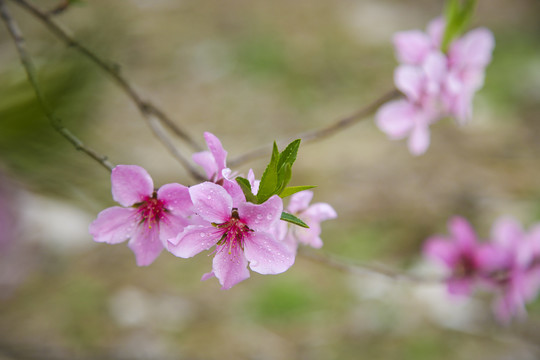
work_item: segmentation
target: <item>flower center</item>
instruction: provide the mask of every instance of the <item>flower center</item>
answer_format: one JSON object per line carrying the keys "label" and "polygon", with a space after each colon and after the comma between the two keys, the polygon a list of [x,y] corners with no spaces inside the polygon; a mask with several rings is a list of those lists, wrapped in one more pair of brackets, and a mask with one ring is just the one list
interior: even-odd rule
{"label": "flower center", "polygon": [[166,210],[163,201],[157,199],[157,195],[155,191],[152,196],[147,197],[144,201],[136,205],[138,212],[139,219],[140,223],[144,223],[150,229],[155,225],[157,225],[162,218],[164,213]]}
{"label": "flower center", "polygon": [[245,236],[248,232],[253,231],[244,223],[239,219],[238,210],[235,208],[233,208],[230,220],[224,223],[216,225],[215,226],[220,229],[223,229],[224,232],[221,238],[218,242],[218,245],[228,245],[230,254],[232,247],[239,245],[243,251],[244,247],[244,242]]}

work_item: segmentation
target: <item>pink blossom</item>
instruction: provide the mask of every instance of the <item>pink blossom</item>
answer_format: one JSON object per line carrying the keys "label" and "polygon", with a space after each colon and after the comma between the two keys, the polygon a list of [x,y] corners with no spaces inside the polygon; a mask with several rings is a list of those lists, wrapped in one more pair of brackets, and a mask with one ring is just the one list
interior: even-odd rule
{"label": "pink blossom", "polygon": [[540,288],[539,270],[536,263],[539,259],[533,248],[538,242],[539,228],[535,227],[527,234],[518,222],[512,218],[502,217],[495,222],[492,229],[492,240],[499,253],[500,264],[491,275],[491,281],[499,295],[494,303],[494,311],[500,321],[507,323],[513,316],[522,317],[526,316],[525,304],[535,298]]}
{"label": "pink blossom", "polygon": [[209,132],[205,132],[204,136],[209,150],[196,153],[192,155],[193,161],[202,167],[205,171],[208,179],[213,182],[216,182],[223,178],[222,172],[226,167],[226,163],[227,151],[225,151],[220,141],[216,136]]}
{"label": "pink blossom", "polygon": [[138,266],[146,266],[151,264],[158,256],[166,244],[166,240],[177,235],[190,222],[186,219],[191,213],[192,204],[187,187],[176,183],[167,184],[155,191],[151,177],[143,168],[133,165],[118,165],[113,169],[111,177],[113,199],[121,205],[108,208],[99,213],[97,219],[90,224],[89,231],[96,242],[103,242],[111,244],[116,244],[130,239],[128,245],[135,255]]}
{"label": "pink blossom", "polygon": [[437,235],[428,239],[424,246],[424,255],[440,263],[445,266],[449,273],[447,280],[448,292],[454,295],[468,295],[472,290],[473,285],[480,280],[479,274],[490,270],[496,267],[499,263],[496,257],[492,256],[497,253],[489,246],[478,243],[476,233],[465,219],[460,217],[453,217],[448,224],[448,228],[450,233],[450,237]]}
{"label": "pink blossom", "polygon": [[290,226],[285,222],[279,223],[278,237],[284,241],[290,248],[296,250],[298,242],[310,246],[316,248],[321,248],[323,243],[320,237],[321,231],[321,222],[327,220],[336,218],[337,214],[333,208],[327,203],[317,203],[310,205],[309,204],[313,196],[313,191],[305,190],[292,195],[286,212],[291,213],[306,223],[310,228],[305,228],[298,226]]}
{"label": "pink blossom", "polygon": [[276,274],[286,271],[294,262],[294,254],[283,244],[276,240],[273,234],[273,230],[280,218],[283,206],[281,198],[275,195],[262,204],[247,203],[244,199],[237,203],[227,190],[221,186],[207,182],[190,187],[189,192],[194,205],[194,210],[201,218],[205,220],[207,224],[188,226],[175,238],[169,240],[168,248],[171,253],[182,258],[189,258],[203,251],[215,246],[212,272],[204,275],[203,280],[213,276],[217,277],[223,289],[228,289],[249,277],[248,262],[251,270],[263,274]]}
{"label": "pink blossom", "polygon": [[494,44],[493,36],[488,29],[476,29],[453,41],[450,45],[448,53],[444,54],[440,48],[445,25],[443,20],[439,18],[431,22],[426,33],[416,30],[400,32],[394,36],[396,55],[401,64],[395,71],[394,80],[397,88],[405,95],[405,99],[395,100],[383,105],[376,114],[376,125],[392,139],[401,139],[409,136],[408,146],[411,153],[415,155],[423,154],[429,146],[430,142],[429,126],[444,117],[449,116],[455,117],[461,125],[472,117],[472,102],[475,92],[482,87],[485,67],[489,64]]}

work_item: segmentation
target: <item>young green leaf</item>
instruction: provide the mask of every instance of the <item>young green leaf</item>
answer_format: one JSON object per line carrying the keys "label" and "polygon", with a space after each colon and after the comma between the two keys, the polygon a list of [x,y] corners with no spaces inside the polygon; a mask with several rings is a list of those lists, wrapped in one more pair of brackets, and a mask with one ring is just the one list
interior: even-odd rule
{"label": "young green leaf", "polygon": [[449,0],[446,7],[445,16],[446,26],[442,41],[441,48],[443,52],[447,52],[450,43],[463,32],[470,21],[472,17],[476,3],[476,0],[466,0],[462,1],[458,0]]}
{"label": "young green leaf", "polygon": [[278,175],[277,166],[279,159],[280,155],[275,142],[274,143],[273,150],[271,159],[261,178],[259,189],[257,196],[257,203],[260,204],[264,202],[269,198],[276,193],[276,189],[279,187],[278,180]]}
{"label": "young green leaf", "polygon": [[305,228],[309,228],[309,226],[300,219],[290,213],[282,212],[281,216],[281,220],[283,220],[291,223]]}
{"label": "young green leaf", "polygon": [[282,198],[284,198],[294,194],[298,192],[314,188],[316,186],[294,186],[292,187],[288,187],[284,189],[283,190],[279,195]]}
{"label": "young green leaf", "polygon": [[283,168],[285,164],[289,164],[292,168],[292,166],[296,159],[297,154],[300,144],[301,140],[297,139],[292,142],[281,152],[278,164],[278,171],[279,171]]}
{"label": "young green leaf", "polygon": [[236,177],[236,181],[242,190],[246,198],[246,201],[251,202],[257,204],[257,198],[252,192],[251,186],[250,182],[246,179],[241,177]]}

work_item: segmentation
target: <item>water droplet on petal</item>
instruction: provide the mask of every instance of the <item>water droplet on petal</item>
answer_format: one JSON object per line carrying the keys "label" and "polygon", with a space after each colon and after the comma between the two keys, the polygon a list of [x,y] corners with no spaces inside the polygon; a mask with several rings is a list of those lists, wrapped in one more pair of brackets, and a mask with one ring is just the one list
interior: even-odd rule
{"label": "water droplet on petal", "polygon": [[263,218],[262,214],[258,214],[256,217],[258,218],[256,219],[260,219],[259,220]]}
{"label": "water droplet on petal", "polygon": [[213,199],[212,198],[211,195],[208,195],[207,198],[209,200]]}
{"label": "water droplet on petal", "polygon": [[258,261],[254,260],[252,260],[250,264],[251,266],[256,267],[258,265]]}
{"label": "water droplet on petal", "polygon": [[202,232],[199,234],[201,238],[203,238],[207,235],[203,232]]}
{"label": "water droplet on petal", "polygon": [[267,217],[268,220],[270,220],[274,217],[273,216],[272,214],[268,214]]}

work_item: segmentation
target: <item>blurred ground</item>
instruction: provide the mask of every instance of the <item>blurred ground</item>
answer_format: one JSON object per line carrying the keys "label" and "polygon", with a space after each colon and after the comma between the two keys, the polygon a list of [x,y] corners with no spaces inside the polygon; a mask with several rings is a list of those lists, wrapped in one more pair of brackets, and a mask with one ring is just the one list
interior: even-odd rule
{"label": "blurred ground", "polygon": [[[131,251],[124,245],[110,246],[93,242],[86,228],[100,210],[113,204],[108,173],[74,149],[50,128],[35,101],[3,25],[0,35],[0,359],[472,359],[537,359],[540,321],[539,303],[531,304],[528,321],[502,327],[493,322],[487,300],[448,301],[441,286],[393,282],[377,276],[348,275],[300,257],[291,269],[278,277],[257,275],[227,291],[221,291],[216,281],[199,282],[200,276],[211,267],[211,258],[203,255],[184,261],[164,252],[149,268],[136,268]],[[121,64],[124,74],[200,141],[205,130],[218,135],[231,156],[347,116],[392,88],[392,72],[396,64],[390,39],[394,31],[423,27],[442,10],[443,1],[411,0],[404,1],[316,0],[307,1],[215,0],[133,0],[117,1],[93,0],[73,7],[56,19],[96,52]],[[432,127],[432,145],[425,156],[411,157],[404,142],[391,142],[375,127],[371,118],[321,142],[301,147],[292,183],[318,185],[314,200],[332,203],[340,219],[323,224],[324,251],[356,260],[381,262],[397,269],[421,271],[420,246],[428,235],[446,231],[446,219],[455,214],[465,215],[485,238],[495,218],[506,213],[529,225],[540,220],[539,156],[540,74],[540,4],[535,0],[482,0],[472,25],[489,27],[495,34],[497,44],[484,87],[475,99],[475,117],[469,125],[458,129],[449,119]],[[119,89],[77,52],[62,45],[40,24],[12,4],[8,3],[24,32],[48,97],[69,128],[117,164],[136,164],[147,168],[157,185],[170,182],[193,183],[151,133],[134,106]],[[256,161],[235,170],[245,171],[251,166],[260,176],[265,161]],[[39,1],[39,6],[50,9],[56,1]]]}

